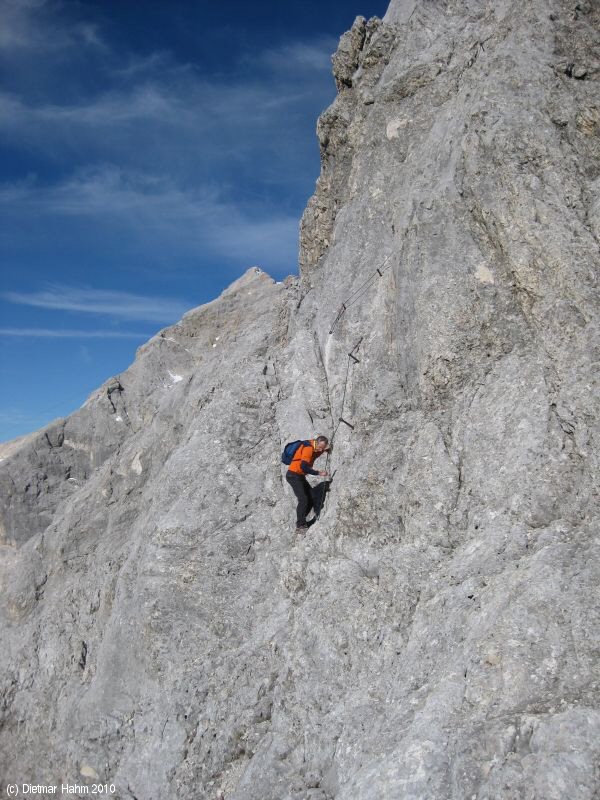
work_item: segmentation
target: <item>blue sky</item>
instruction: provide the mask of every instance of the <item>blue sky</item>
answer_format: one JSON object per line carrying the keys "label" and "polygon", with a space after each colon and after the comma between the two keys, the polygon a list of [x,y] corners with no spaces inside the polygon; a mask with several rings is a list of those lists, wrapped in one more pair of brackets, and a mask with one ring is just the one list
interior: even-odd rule
{"label": "blue sky", "polygon": [[298,222],[319,172],[316,117],[336,96],[329,57],[357,14],[383,16],[388,3],[377,0],[307,0],[300,2],[225,3],[179,0],[0,0],[0,255],[2,267],[0,294],[0,378],[4,388],[0,405],[0,440],[4,441],[36,429],[78,408],[94,388],[132,363],[136,348],[161,328],[178,320],[186,310],[211,300],[250,266],[258,264],[278,279],[297,271]]}

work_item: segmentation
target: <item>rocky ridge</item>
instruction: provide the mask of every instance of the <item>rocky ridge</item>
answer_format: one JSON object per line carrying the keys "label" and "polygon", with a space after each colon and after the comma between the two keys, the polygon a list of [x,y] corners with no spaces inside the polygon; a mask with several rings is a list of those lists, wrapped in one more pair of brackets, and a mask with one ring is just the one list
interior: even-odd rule
{"label": "rocky ridge", "polygon": [[[384,20],[358,18],[332,59],[339,96],[318,122],[323,172],[301,223],[301,277],[278,284],[254,267],[214,302],[193,311],[141,348],[132,367],[97,391],[80,411],[26,440],[1,462],[0,603],[0,781],[115,783],[118,797],[289,800],[595,798],[600,790],[600,616],[598,559],[600,140],[600,3],[439,0],[393,0]],[[293,503],[278,460],[284,441],[335,429],[334,478],[320,521],[300,540],[293,531]]]}

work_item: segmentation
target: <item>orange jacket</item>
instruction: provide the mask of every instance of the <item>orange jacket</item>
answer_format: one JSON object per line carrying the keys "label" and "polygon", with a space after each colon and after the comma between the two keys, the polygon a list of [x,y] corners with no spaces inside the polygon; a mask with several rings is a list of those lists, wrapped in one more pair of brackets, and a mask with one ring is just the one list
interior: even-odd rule
{"label": "orange jacket", "polygon": [[310,474],[311,475],[319,475],[318,471],[312,469],[314,460],[323,454],[315,450],[316,440],[311,440],[308,445],[300,445],[296,451],[288,470],[297,474],[302,475]]}

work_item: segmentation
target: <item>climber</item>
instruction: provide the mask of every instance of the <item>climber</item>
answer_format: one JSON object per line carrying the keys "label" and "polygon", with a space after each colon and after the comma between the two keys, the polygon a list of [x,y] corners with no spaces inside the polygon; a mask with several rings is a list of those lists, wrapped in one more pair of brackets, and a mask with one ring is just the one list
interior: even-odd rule
{"label": "climber", "polygon": [[330,451],[329,440],[324,436],[319,436],[312,440],[301,442],[293,454],[286,476],[287,481],[291,487],[298,501],[296,528],[297,532],[304,532],[317,520],[314,516],[308,523],[306,517],[314,507],[312,488],[306,479],[306,475],[311,475],[327,477],[329,473],[312,469],[314,461],[324,453]]}

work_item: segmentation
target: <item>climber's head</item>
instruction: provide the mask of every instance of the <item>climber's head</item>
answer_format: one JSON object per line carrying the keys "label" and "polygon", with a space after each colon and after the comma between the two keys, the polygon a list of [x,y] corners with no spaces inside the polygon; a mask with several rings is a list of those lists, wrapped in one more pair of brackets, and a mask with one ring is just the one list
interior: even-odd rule
{"label": "climber's head", "polygon": [[329,442],[328,438],[324,436],[318,436],[315,441],[315,449],[321,453],[328,449]]}

